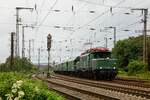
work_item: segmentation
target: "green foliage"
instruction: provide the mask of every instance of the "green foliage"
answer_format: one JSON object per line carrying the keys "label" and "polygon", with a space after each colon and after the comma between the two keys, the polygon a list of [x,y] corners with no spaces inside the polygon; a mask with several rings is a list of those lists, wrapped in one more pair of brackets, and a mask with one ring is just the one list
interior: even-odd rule
{"label": "green foliage", "polygon": [[21,80],[22,78],[26,78],[21,74],[17,75],[16,73],[8,73],[10,74],[6,73],[0,73],[0,96],[4,99],[6,99],[5,94],[10,93],[11,92],[11,88],[14,82],[18,81],[16,80]]}
{"label": "green foliage", "polygon": [[51,91],[51,92],[48,90],[46,86],[39,81],[28,80],[25,82],[24,83],[22,87],[22,89],[25,93],[27,95],[23,98],[26,100],[62,100],[63,98],[62,97],[58,95],[54,92]]}
{"label": "green foliage", "polygon": [[143,73],[145,69],[145,64],[144,66],[143,62],[135,60],[131,61],[128,65],[128,68],[129,72],[128,70],[128,75],[134,75],[138,74]]}
{"label": "green foliage", "polygon": [[[137,37],[130,37],[130,38],[118,41],[114,48],[113,48],[112,52],[113,56],[117,58],[118,60],[118,66],[121,68],[126,68],[131,60],[133,59],[134,60],[142,60],[143,46],[143,36],[139,36]],[[150,39],[148,39],[148,58],[150,58]],[[148,64],[150,67],[150,61],[149,59]]]}
{"label": "green foliage", "polygon": [[18,57],[14,58],[12,65],[11,65],[10,61],[10,57],[8,58],[7,58],[5,63],[0,65],[0,71],[8,72],[9,71],[25,72],[32,72],[33,70],[33,72],[37,70],[35,66],[30,62],[31,61],[26,58],[20,58]]}
{"label": "green foliage", "polygon": [[[49,91],[46,85],[40,81],[28,79],[28,75],[21,74],[15,73],[11,73],[13,72],[9,73],[3,72],[4,73],[0,73],[0,97],[4,100],[8,99],[9,96],[10,98],[12,94],[13,96],[12,98],[14,99],[15,97],[19,97],[19,93],[23,93],[25,95],[22,95],[21,99],[18,100],[64,100],[64,98],[63,98],[56,93],[52,91]],[[17,92],[14,92],[14,87],[16,87],[17,85]],[[21,83],[18,88],[18,83],[20,83],[21,81]]]}

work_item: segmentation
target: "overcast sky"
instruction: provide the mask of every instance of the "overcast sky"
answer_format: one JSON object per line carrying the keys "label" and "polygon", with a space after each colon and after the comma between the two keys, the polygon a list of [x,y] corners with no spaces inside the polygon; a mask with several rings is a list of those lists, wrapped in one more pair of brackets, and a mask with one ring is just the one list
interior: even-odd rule
{"label": "overcast sky", "polygon": [[[19,16],[21,19],[21,24],[26,25],[33,25],[35,28],[25,28],[25,37],[26,57],[28,57],[28,49],[29,39],[35,40],[32,43],[32,50],[31,54],[33,63],[37,63],[37,59],[38,55],[37,49],[41,47],[41,62],[46,64],[47,60],[46,41],[46,36],[51,33],[53,40],[52,48],[51,53],[51,62],[55,61],[60,62],[73,59],[78,56],[82,52],[87,49],[91,47],[101,47],[105,46],[105,42],[104,38],[107,37],[108,39],[108,47],[110,51],[113,46],[113,30],[111,29],[105,30],[105,27],[113,26],[117,28],[117,41],[127,38],[130,36],[137,36],[143,33],[135,33],[135,30],[143,30],[143,23],[141,23],[141,19],[143,19],[143,14],[139,11],[135,11],[131,12],[131,8],[150,8],[150,0],[1,0],[0,3],[0,45],[0,62],[4,62],[6,58],[10,55],[10,33],[15,32],[16,18],[16,7],[31,7],[35,10],[32,12],[28,10],[19,10]],[[20,40],[23,38],[21,38],[22,30],[22,26],[20,26]],[[150,13],[148,15],[148,30],[149,26]],[[22,46],[20,41],[20,56],[21,54],[21,48]],[[127,28],[131,32],[124,32]],[[131,13],[128,15],[123,13]]]}

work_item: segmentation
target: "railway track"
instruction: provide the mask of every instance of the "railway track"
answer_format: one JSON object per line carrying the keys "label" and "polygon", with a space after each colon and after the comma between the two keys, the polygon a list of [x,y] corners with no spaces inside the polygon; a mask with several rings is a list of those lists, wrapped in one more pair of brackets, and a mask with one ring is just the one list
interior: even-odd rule
{"label": "railway track", "polygon": [[119,84],[130,85],[140,87],[146,88],[150,88],[150,83],[148,81],[144,80],[143,81],[135,79],[119,78],[117,78],[111,82]]}
{"label": "railway track", "polygon": [[68,99],[71,100],[97,100],[101,99],[110,100],[115,100],[119,99],[126,100],[134,100],[136,99],[141,100],[145,100],[150,99],[150,96],[149,91],[145,91],[145,89],[136,89],[132,87],[128,87],[128,88],[123,86],[121,87],[111,83],[105,82],[101,82],[101,83],[94,81],[83,79],[82,79],[71,77],[60,75],[54,75],[56,76],[51,76],[53,77],[49,79],[45,79],[38,77],[38,78],[43,80],[44,81],[45,81],[50,85],[48,86],[54,90],[58,91],[63,94],[68,95],[68,97],[72,97],[74,99]]}
{"label": "railway track", "polygon": [[[54,77],[54,78],[63,80],[72,82],[80,84],[82,84],[94,87],[101,88],[108,90],[115,91],[123,93],[128,94],[135,96],[144,97],[148,99],[150,99],[150,88],[147,88],[147,85],[145,88],[142,84],[142,87],[136,86],[138,85],[134,86],[134,85],[136,83],[132,82],[133,83],[135,83],[133,84],[129,83],[131,82],[127,83],[126,81],[126,83],[122,85],[122,84],[120,84],[121,82],[119,82],[119,84],[118,83],[116,84],[117,81],[116,80],[113,84],[113,82],[103,81],[102,82],[98,81],[94,81],[83,79],[76,78],[72,77],[74,78],[70,77],[61,75],[56,75],[52,77]],[[123,80],[122,82],[123,83]]]}
{"label": "railway track", "polygon": [[50,79],[49,81],[49,79],[45,79],[40,77],[35,77],[38,79],[46,82],[49,87],[50,88],[60,93],[61,94],[65,95],[65,97],[66,97],[70,100],[119,100],[119,99],[112,96],[108,96],[101,94],[97,92],[90,91],[84,88],[85,89],[78,87],[77,87],[73,85],[63,84],[58,81]]}
{"label": "railway track", "polygon": [[[47,84],[48,88],[51,90],[53,90],[62,95],[64,96],[62,97],[64,97],[68,100],[82,100],[80,98],[67,92],[65,92],[66,89],[61,88],[63,87],[59,87],[56,85],[55,87],[55,84],[52,84],[48,82],[45,82],[45,80],[43,78],[39,77],[35,76],[37,77],[34,77],[34,79],[39,80],[41,80]],[[62,89],[63,89],[63,90],[62,91]]]}

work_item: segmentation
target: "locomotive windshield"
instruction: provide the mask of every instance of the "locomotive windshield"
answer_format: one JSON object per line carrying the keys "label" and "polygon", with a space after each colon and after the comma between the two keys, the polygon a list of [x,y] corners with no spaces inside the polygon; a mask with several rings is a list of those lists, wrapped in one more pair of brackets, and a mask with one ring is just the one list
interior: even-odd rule
{"label": "locomotive windshield", "polygon": [[95,59],[100,58],[111,58],[111,52],[97,52],[93,53]]}

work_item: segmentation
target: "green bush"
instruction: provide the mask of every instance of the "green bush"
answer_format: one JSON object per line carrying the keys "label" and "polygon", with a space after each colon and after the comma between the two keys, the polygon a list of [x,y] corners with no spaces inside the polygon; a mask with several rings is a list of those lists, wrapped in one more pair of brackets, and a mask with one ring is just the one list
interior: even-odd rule
{"label": "green bush", "polygon": [[5,100],[6,98],[5,94],[6,95],[8,93],[10,93],[12,85],[14,85],[12,84],[18,80],[22,79],[22,75],[21,74],[17,75],[16,73],[0,73],[0,97],[1,97]]}
{"label": "green bush", "polygon": [[12,72],[10,71],[24,72],[35,73],[37,71],[37,67],[33,65],[31,61],[29,59],[25,58],[16,57],[14,58],[12,63],[10,63],[11,61],[9,56],[6,60],[6,62],[2,64],[0,64],[0,71],[3,72]]}
{"label": "green bush", "polygon": [[145,66],[142,61],[132,60],[134,61],[129,62],[128,67],[128,75],[134,75],[139,74],[144,72]]}
{"label": "green bush", "polygon": [[4,100],[8,99],[9,100],[8,98],[12,98],[12,100],[14,100],[14,98],[19,98],[19,100],[64,100],[64,98],[60,96],[56,93],[52,91],[49,91],[49,90],[45,84],[40,81],[29,79],[28,80],[28,75],[25,75],[20,73],[16,73],[8,72],[10,73],[2,72],[4,73],[0,73],[0,98],[2,98]]}

